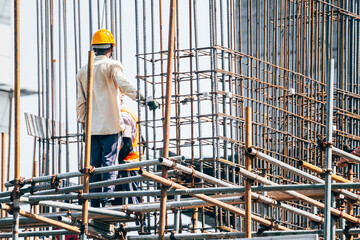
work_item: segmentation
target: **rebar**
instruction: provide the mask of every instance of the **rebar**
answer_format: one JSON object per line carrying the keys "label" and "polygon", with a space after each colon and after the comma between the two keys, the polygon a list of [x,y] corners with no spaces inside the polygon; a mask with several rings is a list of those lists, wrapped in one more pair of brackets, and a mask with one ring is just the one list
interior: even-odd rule
{"label": "rebar", "polygon": [[[18,134],[14,134],[15,146],[11,141],[11,120],[9,126],[7,188],[15,186],[30,201],[72,201],[77,203],[78,192],[83,186],[79,169],[84,169],[83,161],[84,145],[81,139],[81,127],[71,117],[72,86],[68,76],[73,78],[82,65],[84,55],[82,43],[89,43],[95,26],[112,30],[117,44],[112,58],[123,61],[127,78],[132,82],[135,74],[138,96],[145,94],[145,105],[150,97],[162,103],[161,110],[150,112],[138,102],[139,132],[143,136],[140,146],[141,159],[150,159],[168,155],[183,155],[185,159],[161,159],[162,171],[173,177],[171,181],[190,189],[166,191],[168,196],[176,195],[176,202],[165,198],[165,187],[162,198],[159,184],[140,176],[90,184],[89,188],[140,181],[142,191],[93,194],[83,193],[83,200],[108,196],[144,196],[144,204],[113,207],[122,211],[131,210],[145,213],[147,228],[154,237],[158,232],[157,225],[161,201],[163,205],[161,217],[160,235],[164,234],[167,224],[164,217],[176,218],[175,231],[180,226],[186,209],[190,209],[192,226],[183,231],[216,231],[211,235],[195,235],[175,234],[176,238],[217,237],[243,237],[258,234],[249,231],[249,222],[232,212],[201,200],[185,199],[189,194],[217,194],[236,193],[236,197],[224,196],[217,198],[227,203],[233,200],[236,208],[242,208],[245,202],[241,198],[250,179],[258,179],[251,188],[252,214],[270,219],[296,233],[319,234],[331,239],[337,234],[356,233],[356,229],[347,230],[359,222],[359,184],[348,180],[347,171],[356,181],[360,173],[360,158],[350,153],[360,146],[359,78],[360,58],[360,3],[350,0],[339,1],[247,0],[170,1],[175,10],[169,7],[169,1],[140,0],[132,1],[103,0],[93,1],[51,1],[36,0],[36,26],[37,71],[36,75],[38,115],[44,118],[44,137],[35,137],[34,162],[24,157],[24,162],[33,162],[33,167],[38,169],[38,177],[28,178],[20,185],[18,172],[11,176],[9,169],[17,169],[19,164]],[[252,107],[252,144],[256,149],[257,157],[247,155],[245,108]],[[15,85],[15,91],[9,91],[10,104],[15,103],[15,132],[19,132],[19,86]],[[138,165],[159,176],[158,160],[142,161]],[[0,202],[17,204],[17,200],[10,198],[13,189],[1,189]],[[94,174],[123,170],[126,164],[95,169]],[[338,161],[341,156],[349,161],[349,168],[335,168],[329,163]],[[316,191],[321,198],[326,185],[326,203],[312,199],[310,190]],[[9,231],[10,218],[0,219],[0,228]],[[45,215],[57,210],[55,205],[51,207],[40,207],[40,212]],[[62,135],[54,136],[54,122],[59,122]],[[316,224],[323,223],[321,213],[325,213],[327,230]],[[64,184],[58,190],[50,181],[55,178],[57,185],[62,179]],[[259,224],[251,222],[252,231],[263,230]],[[33,221],[21,226],[29,228],[40,226]],[[299,162],[317,172],[318,177],[307,171]],[[281,190],[285,195],[277,200],[271,198],[272,194],[280,194]],[[328,59],[334,59],[333,68],[335,74],[331,74]],[[126,66],[136,60],[136,72]],[[270,236],[284,234],[279,231],[264,232]],[[15,32],[15,51],[20,48],[16,42],[20,29]],[[163,35],[170,35],[168,44],[163,44]],[[352,223],[344,229],[343,217]],[[171,21],[163,21],[164,14],[172,16]],[[19,78],[18,65],[15,64],[15,78]],[[180,175],[167,168],[175,168],[184,173]],[[245,171],[250,159],[252,171]],[[232,233],[215,232],[224,230],[239,231]],[[165,92],[166,87],[172,85],[174,90]],[[136,240],[149,236],[130,236]],[[9,149],[15,149],[14,161]],[[331,183],[331,177],[335,180],[346,183]],[[333,216],[329,226],[329,209]],[[104,221],[111,222],[111,217],[103,217]],[[334,123],[328,123],[332,113]],[[70,30],[75,37],[67,37]],[[98,219],[97,213],[88,215]],[[80,217],[80,211],[71,215]],[[13,118],[11,106],[9,120]],[[14,18],[14,28],[19,20]],[[14,61],[19,61],[16,51]],[[76,129],[76,133],[70,134],[71,129]],[[21,237],[32,233],[20,233]],[[331,206],[336,199],[337,207]],[[333,90],[333,99],[328,93]],[[135,32],[128,32],[128,26]]]}

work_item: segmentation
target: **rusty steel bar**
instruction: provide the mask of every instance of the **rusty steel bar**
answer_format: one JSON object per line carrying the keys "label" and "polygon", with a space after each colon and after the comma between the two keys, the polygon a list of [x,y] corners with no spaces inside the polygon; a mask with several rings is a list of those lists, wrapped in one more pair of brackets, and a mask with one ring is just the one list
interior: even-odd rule
{"label": "rusty steel bar", "polygon": [[[38,175],[38,163],[36,159],[36,144],[37,140],[35,136],[34,141],[34,147],[33,164],[33,169],[32,176],[35,177]],[[38,214],[38,205],[34,204],[36,205],[33,205],[33,212],[31,213]],[[38,231],[38,228],[34,228],[33,231]],[[34,240],[38,240],[38,237],[34,237]],[[36,185],[35,183],[34,185]]]}
{"label": "rusty steel bar", "polygon": [[14,174],[15,184],[13,192],[13,234],[12,238],[16,240],[18,239],[19,227],[19,212],[20,204],[19,206],[20,188],[20,134],[20,0],[15,0],[14,3],[14,56],[15,54],[14,61],[14,71],[15,101],[15,129],[14,136],[15,140],[14,147],[15,152],[14,155]]}
{"label": "rusty steel bar", "polygon": [[[251,211],[252,213],[251,207],[252,203],[251,194],[251,180],[249,179],[245,179],[245,237],[247,238],[251,238]],[[248,148],[252,146],[252,108],[250,107],[246,107],[245,110],[246,111],[245,116],[246,116],[245,121],[245,147]],[[246,154],[245,163],[245,167],[247,171],[251,171],[252,165],[251,167],[252,161],[252,160],[251,156],[247,155]]]}
{"label": "rusty steel bar", "polygon": [[[5,140],[6,134],[7,133],[3,132],[1,134],[1,192],[4,192],[6,188],[5,189],[6,173],[6,155],[5,157],[6,152],[5,147],[6,145]],[[6,217],[6,213],[5,211],[1,211],[1,216],[2,218]]]}
{"label": "rusty steel bar", "polygon": [[[352,171],[353,165],[354,164],[349,164],[348,166],[348,170],[347,174],[348,180],[349,182],[353,182],[354,174],[353,169]],[[354,205],[352,201],[347,201],[346,210],[349,215],[354,215]],[[351,235],[350,236],[346,238],[349,240],[353,240],[355,236]]]}
{"label": "rusty steel bar", "polygon": [[[320,175],[324,174],[325,172],[325,170],[310,163],[303,161],[299,161],[299,166],[300,166],[311,171],[316,173]],[[353,182],[340,176],[332,173],[331,176],[332,179],[337,182],[344,183],[349,183]]]}
{"label": "rusty steel bar", "polygon": [[[172,82],[173,67],[174,55],[175,33],[175,24],[176,4],[177,0],[171,0],[170,4],[169,25],[168,51],[167,71],[166,86],[166,97],[165,114],[163,134],[164,141],[163,152],[163,156],[167,159],[169,155],[170,133],[170,128],[171,106]],[[167,191],[166,186],[161,186],[160,210],[159,231],[159,239],[163,240],[165,231],[166,219],[167,211],[166,213]],[[162,167],[162,177],[167,179],[167,167]]]}

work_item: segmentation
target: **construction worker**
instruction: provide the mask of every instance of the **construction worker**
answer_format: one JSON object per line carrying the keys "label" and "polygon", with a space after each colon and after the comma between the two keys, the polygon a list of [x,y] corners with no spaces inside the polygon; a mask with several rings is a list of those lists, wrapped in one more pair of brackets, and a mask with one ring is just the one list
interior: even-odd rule
{"label": "construction worker", "polygon": [[[94,167],[111,166],[116,164],[118,156],[119,142],[119,138],[124,130],[125,126],[120,114],[121,110],[120,98],[121,92],[133,100],[136,100],[138,95],[137,91],[129,82],[124,75],[122,64],[118,61],[111,59],[113,49],[116,45],[112,33],[105,29],[99,29],[93,36],[91,44],[94,50],[96,56],[94,60],[93,75],[93,96],[91,138],[91,165]],[[87,97],[87,64],[79,70],[77,77],[78,85],[78,96],[76,104],[77,115],[79,123],[85,123],[86,113],[85,109]],[[110,206],[113,199],[106,198],[101,200],[95,199],[91,200],[91,207],[100,207],[100,202],[104,206]],[[103,180],[111,180],[115,179],[117,174],[113,172],[103,174]],[[160,104],[153,100],[146,103],[151,110],[155,110]],[[95,175],[90,178],[90,183],[100,181],[102,175]],[[115,186],[104,187],[103,192],[113,192]],[[101,188],[96,189],[90,189],[90,192],[102,192]],[[145,102],[144,97],[140,94],[139,102]]]}
{"label": "construction worker", "polygon": [[[124,163],[139,162],[140,160],[140,148],[139,144],[140,140],[138,120],[137,114],[131,109],[123,105],[122,107],[121,114],[125,127],[122,137],[122,146],[120,146],[120,150],[118,160],[120,164]],[[139,190],[140,186],[139,182],[133,182],[129,183],[116,186],[116,191],[135,191]],[[137,176],[137,171],[141,168],[137,167],[138,168],[133,168],[119,171],[118,176],[119,178]],[[139,203],[141,198],[133,196],[128,198],[128,202],[123,203],[126,204]],[[116,198],[113,205],[119,205],[123,204],[121,198]]]}

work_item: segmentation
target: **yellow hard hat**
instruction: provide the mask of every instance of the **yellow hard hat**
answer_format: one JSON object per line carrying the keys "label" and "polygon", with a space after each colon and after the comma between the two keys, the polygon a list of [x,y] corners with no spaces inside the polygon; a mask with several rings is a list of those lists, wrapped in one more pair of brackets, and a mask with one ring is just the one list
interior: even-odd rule
{"label": "yellow hard hat", "polygon": [[113,35],[111,32],[105,29],[100,29],[94,33],[91,44],[91,46],[97,45],[112,44],[113,47],[116,46]]}

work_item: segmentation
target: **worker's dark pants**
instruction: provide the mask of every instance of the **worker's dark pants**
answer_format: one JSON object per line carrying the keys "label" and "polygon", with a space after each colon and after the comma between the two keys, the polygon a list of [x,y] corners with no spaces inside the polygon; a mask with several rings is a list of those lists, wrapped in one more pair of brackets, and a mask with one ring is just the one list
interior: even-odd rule
{"label": "worker's dark pants", "polygon": [[[100,167],[112,166],[117,164],[117,156],[119,147],[118,146],[119,134],[115,134],[111,135],[91,135],[91,165],[97,168]],[[102,174],[97,174],[90,178],[90,183],[97,182],[103,180],[114,180],[117,176],[117,172],[111,172]],[[98,199],[91,199],[91,207],[100,207],[100,201],[104,206],[107,202],[111,202],[114,198],[105,198],[100,200]],[[116,186],[108,186],[101,189],[102,188],[90,189],[90,193],[101,192],[113,192]]]}
{"label": "worker's dark pants", "polygon": [[[132,182],[130,183],[117,185],[115,189],[115,191],[128,191],[132,192],[140,190],[140,183],[138,182]],[[118,178],[121,178],[138,176],[138,171],[133,171],[120,170],[118,174]],[[141,199],[139,197],[131,196],[133,197],[128,197],[128,204],[139,203]],[[121,205],[125,204],[125,199],[121,198],[115,198],[113,205]]]}

